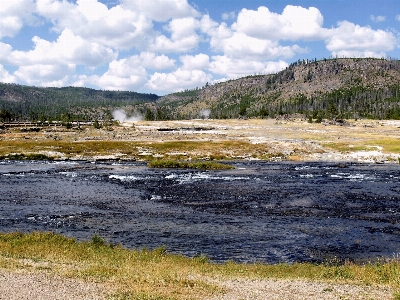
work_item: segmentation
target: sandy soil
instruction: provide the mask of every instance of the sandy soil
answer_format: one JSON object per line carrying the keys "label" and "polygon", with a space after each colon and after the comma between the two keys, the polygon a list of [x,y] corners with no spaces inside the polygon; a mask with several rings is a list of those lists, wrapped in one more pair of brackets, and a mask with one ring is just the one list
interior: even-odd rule
{"label": "sandy soil", "polygon": [[[393,292],[390,288],[377,286],[361,286],[345,284],[333,284],[300,280],[251,280],[245,279],[218,281],[205,279],[208,281],[218,285],[224,289],[227,293],[213,297],[207,300],[246,300],[283,299],[288,300],[313,299],[317,300],[324,299],[392,299]],[[4,270],[0,269],[0,299],[15,300],[31,299],[52,300],[79,300],[81,299],[96,300],[106,299],[111,290],[104,285],[97,283],[90,283],[74,279],[65,278],[43,272],[39,272],[29,273],[25,272]]]}
{"label": "sandy soil", "polygon": [[209,300],[262,300],[266,299],[273,300],[301,300],[350,299],[354,300],[359,299],[392,299],[393,292],[389,288],[383,287],[359,286],[355,285],[343,284],[342,285],[308,281],[302,280],[234,280],[220,283],[228,292],[224,295],[215,297]]}
{"label": "sandy soil", "polygon": [[73,279],[63,278],[59,276],[42,272],[29,273],[18,271],[12,271],[0,269],[0,299],[9,300],[31,300],[35,299],[48,300],[67,300],[71,299],[78,300],[95,300],[106,299],[107,288],[103,285],[94,283],[89,283]]}

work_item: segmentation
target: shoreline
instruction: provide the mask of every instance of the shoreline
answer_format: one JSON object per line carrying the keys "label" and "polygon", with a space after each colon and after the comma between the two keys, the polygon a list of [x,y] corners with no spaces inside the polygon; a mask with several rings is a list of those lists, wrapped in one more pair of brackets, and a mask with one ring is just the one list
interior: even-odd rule
{"label": "shoreline", "polygon": [[206,120],[135,122],[121,124],[110,128],[98,129],[88,126],[80,129],[48,128],[37,131],[27,132],[21,128],[4,129],[0,134],[0,142],[4,146],[0,150],[0,157],[6,159],[21,153],[28,158],[38,156],[42,159],[77,161],[147,161],[161,159],[167,159],[187,161],[223,161],[242,160],[344,162],[387,163],[400,163],[400,121],[355,121],[348,126],[307,123],[299,120],[283,122],[270,119],[254,119],[250,120]]}
{"label": "shoreline", "polygon": [[[184,299],[235,300],[251,298],[255,300],[272,299],[398,299],[399,285],[397,275],[399,264],[397,260],[360,266],[350,264],[334,265],[297,264],[293,265],[242,264],[228,263],[222,265],[211,263],[201,258],[189,258],[166,253],[162,248],[149,251],[126,250],[120,247],[111,247],[100,240],[94,238],[89,242],[77,242],[59,235],[48,233],[19,234],[2,234],[0,240],[3,249],[0,258],[0,299],[139,299]],[[78,253],[83,254],[83,259],[79,259]],[[117,261],[120,267],[114,267]],[[19,257],[24,253],[24,259]]]}

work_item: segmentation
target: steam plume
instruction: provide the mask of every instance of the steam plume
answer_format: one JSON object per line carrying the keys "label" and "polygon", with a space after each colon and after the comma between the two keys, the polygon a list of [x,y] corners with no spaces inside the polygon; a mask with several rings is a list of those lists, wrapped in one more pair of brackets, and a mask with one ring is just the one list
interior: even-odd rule
{"label": "steam plume", "polygon": [[140,121],[144,119],[143,116],[137,113],[132,116],[128,117],[126,113],[123,109],[116,109],[118,110],[114,110],[112,113],[113,118],[121,123],[127,122],[131,122]]}

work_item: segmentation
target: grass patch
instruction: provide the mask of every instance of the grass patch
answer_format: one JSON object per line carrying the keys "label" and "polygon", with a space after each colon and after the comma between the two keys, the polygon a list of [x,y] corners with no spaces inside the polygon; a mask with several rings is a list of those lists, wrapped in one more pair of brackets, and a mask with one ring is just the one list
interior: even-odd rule
{"label": "grass patch", "polygon": [[110,295],[108,299],[202,299],[222,293],[222,289],[205,281],[204,278],[225,279],[243,278],[254,279],[306,279],[332,282],[370,285],[381,284],[389,286],[396,290],[398,296],[400,289],[400,264],[398,260],[394,259],[379,263],[359,265],[348,263],[322,264],[318,265],[314,264],[304,263],[268,265],[259,263],[255,264],[241,264],[230,262],[223,264],[213,264],[204,256],[192,258],[169,254],[164,247],[152,250],[128,250],[116,245],[109,244],[98,236],[94,236],[91,241],[83,242],[52,233],[33,232],[28,234],[16,233],[6,233],[0,234],[0,267],[11,269],[25,269],[34,271],[51,272],[63,276],[107,283],[113,287],[114,292]]}
{"label": "grass patch", "polygon": [[330,149],[341,152],[342,153],[346,153],[354,151],[365,151],[369,149],[368,147],[363,144],[352,144],[351,146],[347,143],[336,143],[331,142],[327,143],[323,143],[324,146]]}
{"label": "grass patch", "polygon": [[379,139],[371,140],[371,145],[374,145],[382,147],[384,152],[399,153],[400,155],[400,140],[397,138],[381,138],[383,139]]}
{"label": "grass patch", "polygon": [[[251,158],[268,159],[277,155],[273,153],[269,153],[269,148],[264,145],[254,145],[250,143],[241,141],[230,141],[210,142],[206,143],[201,141],[181,141],[159,142],[123,141],[104,140],[76,141],[72,141],[62,140],[58,141],[50,140],[1,140],[0,157],[4,157],[12,153],[25,153],[53,150],[64,154],[68,159],[77,156],[91,157],[101,155],[111,155],[118,153],[125,155],[125,159],[142,160],[149,161],[154,159],[155,155],[167,158],[173,157],[177,160],[180,158],[172,153],[186,153],[181,158],[197,160],[207,159],[212,160],[225,160],[247,158]],[[144,156],[143,152],[147,153]]]}
{"label": "grass patch", "polygon": [[182,168],[189,169],[212,170],[223,170],[234,169],[234,167],[230,165],[221,163],[200,161],[196,162],[179,161],[173,160],[153,160],[148,163],[148,166],[154,168]]}
{"label": "grass patch", "polygon": [[395,138],[384,138],[380,139],[370,139],[362,141],[355,141],[351,143],[351,147],[348,143],[339,142],[335,142],[323,143],[323,145],[331,149],[345,153],[355,151],[368,151],[375,150],[377,146],[382,147],[382,151],[388,153],[400,153],[400,144],[399,139]]}

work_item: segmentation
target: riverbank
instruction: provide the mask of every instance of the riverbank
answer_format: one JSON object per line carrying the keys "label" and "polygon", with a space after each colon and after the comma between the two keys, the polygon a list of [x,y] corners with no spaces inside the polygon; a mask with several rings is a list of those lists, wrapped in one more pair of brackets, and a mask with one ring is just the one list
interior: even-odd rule
{"label": "riverbank", "polygon": [[106,244],[102,239],[94,236],[90,242],[81,242],[50,233],[34,233],[26,235],[15,234],[0,234],[0,299],[208,299],[212,300],[239,299],[398,299],[400,264],[395,259],[377,264],[367,264],[363,265],[326,263],[321,265],[310,264],[276,265],[254,264],[237,264],[230,262],[223,264],[212,264],[203,256],[192,258],[168,254],[164,248],[152,250],[126,250],[121,247]]}
{"label": "riverbank", "polygon": [[0,133],[0,156],[4,159],[15,154],[38,155],[58,160],[126,160],[147,161],[157,159],[202,160],[258,160],[279,161],[283,160],[304,161],[364,162],[373,163],[398,163],[400,155],[400,121],[374,121],[370,120],[350,121],[343,123],[308,123],[302,120],[280,120],[270,119],[264,120],[257,119],[253,120],[198,120],[151,122],[142,121],[127,123],[100,129],[96,129],[91,126],[69,129],[60,126],[31,131],[27,128],[13,128],[3,129]]}

